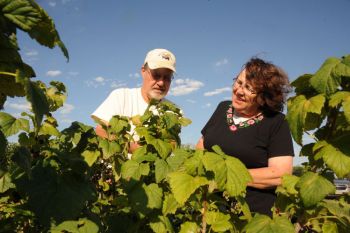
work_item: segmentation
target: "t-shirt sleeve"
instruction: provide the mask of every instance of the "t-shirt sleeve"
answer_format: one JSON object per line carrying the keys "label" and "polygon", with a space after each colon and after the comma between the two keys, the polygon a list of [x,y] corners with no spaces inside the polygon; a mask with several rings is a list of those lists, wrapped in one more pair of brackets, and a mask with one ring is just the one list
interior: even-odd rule
{"label": "t-shirt sleeve", "polygon": [[289,127],[287,122],[283,114],[280,114],[276,120],[276,121],[271,130],[270,141],[268,148],[268,150],[269,158],[273,157],[282,156],[294,156],[294,152],[292,139]]}
{"label": "t-shirt sleeve", "polygon": [[122,95],[121,91],[123,90],[113,90],[109,95],[102,103],[91,115],[92,118],[99,119],[103,120],[108,122],[114,115],[118,115],[118,103],[120,103],[119,99],[120,99]]}

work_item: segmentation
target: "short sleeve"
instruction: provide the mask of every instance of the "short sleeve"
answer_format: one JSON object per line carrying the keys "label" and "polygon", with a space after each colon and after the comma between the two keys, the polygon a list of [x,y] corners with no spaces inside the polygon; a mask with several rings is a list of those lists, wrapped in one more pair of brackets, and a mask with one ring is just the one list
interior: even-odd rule
{"label": "short sleeve", "polygon": [[103,120],[108,122],[114,115],[118,115],[118,103],[120,103],[120,101],[118,101],[122,95],[121,96],[121,91],[123,90],[113,90],[109,95],[102,103],[91,115],[92,118],[95,118]]}
{"label": "short sleeve", "polygon": [[286,156],[291,155],[289,156],[294,156],[294,152],[292,138],[291,136],[289,127],[284,115],[282,114],[281,114],[275,119],[276,121],[271,128],[270,141],[268,148],[268,151],[269,157]]}

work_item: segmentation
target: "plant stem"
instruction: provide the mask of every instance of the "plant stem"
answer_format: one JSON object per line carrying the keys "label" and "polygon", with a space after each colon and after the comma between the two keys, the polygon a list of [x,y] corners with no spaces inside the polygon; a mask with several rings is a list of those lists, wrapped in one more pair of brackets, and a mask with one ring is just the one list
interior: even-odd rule
{"label": "plant stem", "polygon": [[202,221],[202,233],[205,233],[206,231],[207,224],[206,221],[206,214],[208,206],[207,199],[207,191],[205,188],[203,195],[203,206]]}
{"label": "plant stem", "polygon": [[0,74],[5,75],[11,76],[15,77],[17,75],[15,73],[5,72],[0,72]]}

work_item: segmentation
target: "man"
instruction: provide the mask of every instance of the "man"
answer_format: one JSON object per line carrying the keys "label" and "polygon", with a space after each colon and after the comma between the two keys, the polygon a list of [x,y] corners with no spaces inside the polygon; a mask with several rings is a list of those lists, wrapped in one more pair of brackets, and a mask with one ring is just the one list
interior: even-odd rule
{"label": "man", "polygon": [[[107,125],[112,116],[117,115],[129,117],[137,115],[143,115],[151,99],[161,100],[165,97],[169,90],[171,82],[173,78],[173,73],[176,72],[175,65],[176,67],[176,58],[171,52],[165,49],[155,49],[148,52],[143,65],[141,68],[141,73],[143,80],[142,88],[123,88],[114,90],[92,114],[92,118],[98,119]],[[96,126],[96,134],[102,137],[107,137],[107,134],[101,125]],[[137,145],[131,145],[130,151],[133,151]]]}

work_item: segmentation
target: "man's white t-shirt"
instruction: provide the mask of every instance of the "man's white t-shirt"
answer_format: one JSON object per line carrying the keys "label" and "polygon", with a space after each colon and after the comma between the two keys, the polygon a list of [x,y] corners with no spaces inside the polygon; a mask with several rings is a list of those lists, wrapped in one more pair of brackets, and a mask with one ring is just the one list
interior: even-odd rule
{"label": "man's white t-shirt", "polygon": [[142,98],[141,88],[122,88],[112,91],[110,94],[98,108],[90,115],[94,118],[98,118],[107,122],[115,115],[130,117],[138,115],[143,115],[149,104]]}

